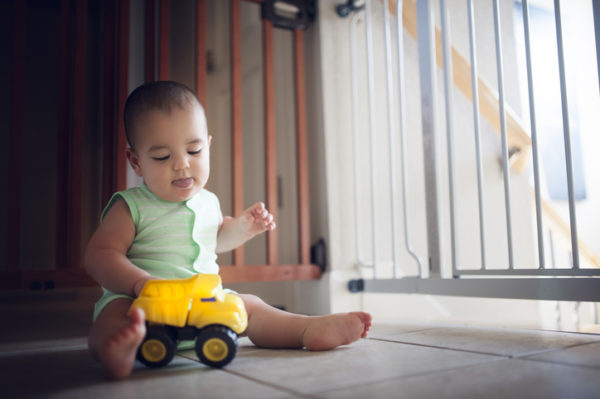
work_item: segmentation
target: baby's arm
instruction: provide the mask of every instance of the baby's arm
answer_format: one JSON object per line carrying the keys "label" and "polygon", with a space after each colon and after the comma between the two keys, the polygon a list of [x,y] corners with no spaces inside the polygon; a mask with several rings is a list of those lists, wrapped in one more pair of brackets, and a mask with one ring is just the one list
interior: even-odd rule
{"label": "baby's arm", "polygon": [[87,272],[103,287],[113,292],[134,296],[138,296],[145,282],[152,278],[148,273],[132,264],[126,256],[127,251],[133,242],[135,235],[135,227],[129,210],[124,200],[120,199],[110,208],[99,227],[93,235],[87,247],[84,259],[84,266]]}
{"label": "baby's arm", "polygon": [[273,215],[269,213],[262,202],[258,202],[247,209],[237,218],[228,217],[224,217],[223,221],[218,231],[216,252],[220,253],[228,251],[238,247],[256,235],[268,230],[274,230],[276,225],[273,219]]}

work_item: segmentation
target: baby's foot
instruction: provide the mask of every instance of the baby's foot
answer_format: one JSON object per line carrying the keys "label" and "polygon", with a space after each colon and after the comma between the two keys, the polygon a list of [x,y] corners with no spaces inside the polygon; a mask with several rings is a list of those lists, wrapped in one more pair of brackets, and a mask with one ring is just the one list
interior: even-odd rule
{"label": "baby's foot", "polygon": [[145,315],[142,309],[135,308],[129,313],[130,323],[110,337],[105,341],[99,353],[100,361],[104,372],[110,378],[117,379],[121,379],[130,375],[135,361],[137,350],[146,333],[145,321]]}
{"label": "baby's foot", "polygon": [[332,349],[340,345],[348,344],[366,336],[371,324],[371,315],[363,312],[351,312],[353,313],[337,314],[316,317],[312,318],[303,335],[303,343],[306,349],[316,351],[327,350]]}

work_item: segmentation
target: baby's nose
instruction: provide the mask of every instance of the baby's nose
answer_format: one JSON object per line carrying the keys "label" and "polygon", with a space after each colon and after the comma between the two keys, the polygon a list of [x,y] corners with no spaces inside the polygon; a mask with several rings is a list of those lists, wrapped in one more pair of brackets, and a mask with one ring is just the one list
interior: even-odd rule
{"label": "baby's nose", "polygon": [[177,170],[183,169],[189,167],[189,160],[187,156],[183,155],[184,156],[180,156],[176,157],[174,164],[174,169]]}

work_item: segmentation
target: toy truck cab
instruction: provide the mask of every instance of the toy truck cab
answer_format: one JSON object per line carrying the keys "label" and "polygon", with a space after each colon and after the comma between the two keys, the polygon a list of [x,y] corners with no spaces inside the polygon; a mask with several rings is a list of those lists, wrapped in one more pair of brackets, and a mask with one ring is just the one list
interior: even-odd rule
{"label": "toy truck cab", "polygon": [[214,274],[200,274],[188,279],[172,280],[148,280],[137,299],[132,303],[131,308],[138,307],[144,310],[146,317],[147,333],[138,351],[138,359],[148,367],[162,367],[171,361],[175,353],[177,342],[184,340],[195,340],[196,353],[202,362],[213,367],[223,367],[235,357],[238,335],[244,332],[247,326],[247,315],[243,302],[239,296],[224,292],[219,275]]}

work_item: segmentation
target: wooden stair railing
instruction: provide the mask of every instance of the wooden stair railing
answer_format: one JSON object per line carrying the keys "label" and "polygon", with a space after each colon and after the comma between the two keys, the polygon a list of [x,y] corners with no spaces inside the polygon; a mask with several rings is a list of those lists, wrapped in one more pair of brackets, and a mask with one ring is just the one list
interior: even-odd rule
{"label": "wooden stair railing", "polygon": [[[542,199],[542,214],[547,223],[545,224],[547,229],[558,235],[561,241],[565,241],[566,245],[570,246],[571,240],[571,234],[570,227],[548,201]],[[578,244],[580,255],[584,260],[583,264],[588,264],[596,268],[600,268],[600,258],[594,252],[582,239],[578,239]],[[532,189],[532,195],[534,195],[533,188]]]}
{"label": "wooden stair railing", "polygon": [[[531,149],[531,139],[516,113],[505,105],[508,148],[511,154],[511,168],[519,173],[523,172],[527,165]],[[489,85],[480,75],[478,79],[479,91],[479,105],[481,114],[497,133],[500,134],[500,122],[498,92]],[[467,99],[472,103],[471,72],[469,63],[452,45],[451,49],[452,57],[453,78],[454,84]],[[403,26],[413,39],[417,40],[417,28],[416,5],[415,0],[403,0]],[[441,32],[436,26],[436,59],[439,67],[443,67]],[[391,15],[397,15],[395,1],[389,1],[389,7]]]}

